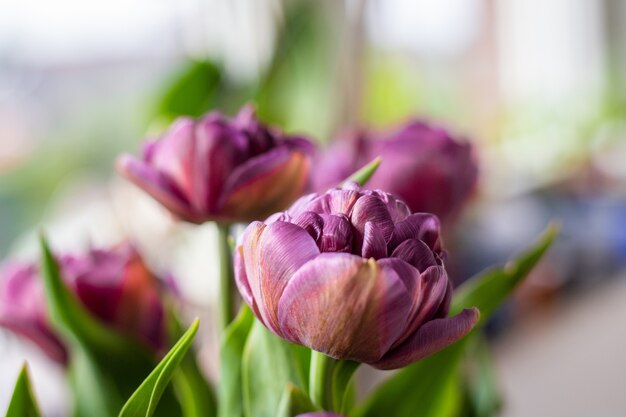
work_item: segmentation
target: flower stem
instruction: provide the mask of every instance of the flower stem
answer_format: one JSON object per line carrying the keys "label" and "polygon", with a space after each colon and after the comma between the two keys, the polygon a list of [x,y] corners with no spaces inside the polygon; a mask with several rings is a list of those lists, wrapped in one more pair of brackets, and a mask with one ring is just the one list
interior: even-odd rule
{"label": "flower stem", "polygon": [[218,245],[220,268],[220,297],[219,301],[220,309],[220,326],[222,330],[226,328],[233,319],[234,315],[233,300],[233,286],[234,282],[232,254],[229,241],[230,231],[230,225],[223,223],[217,223],[218,231]]}
{"label": "flower stem", "polygon": [[309,389],[309,394],[312,401],[325,410],[333,411],[332,378],[332,371],[337,362],[336,360],[321,353],[313,350],[311,354]]}

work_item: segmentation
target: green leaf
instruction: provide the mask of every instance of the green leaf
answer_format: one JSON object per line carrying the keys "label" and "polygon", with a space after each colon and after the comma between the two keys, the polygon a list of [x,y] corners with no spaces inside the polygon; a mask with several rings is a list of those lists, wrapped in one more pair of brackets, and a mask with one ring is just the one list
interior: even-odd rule
{"label": "green leaf", "polygon": [[484,323],[502,303],[519,283],[523,280],[543,256],[553,242],[558,233],[558,226],[550,225],[534,246],[513,260],[509,261],[505,266],[491,268],[467,281],[456,290],[451,309],[451,315],[456,314],[465,308],[474,306],[479,308],[481,314],[480,323]]}
{"label": "green leaf", "polygon": [[107,327],[89,313],[83,306],[76,297],[67,287],[60,274],[58,264],[51,252],[44,235],[40,238],[42,254],[42,268],[46,299],[51,320],[54,326],[63,333],[83,344],[87,349],[100,353],[107,357],[114,355],[126,356],[130,354],[136,356],[138,352],[147,353],[138,344],[134,343]]}
{"label": "green leaf", "polygon": [[382,158],[379,156],[363,167],[354,173],[341,183],[352,181],[357,182],[359,185],[364,186],[374,174],[382,162]]}
{"label": "green leaf", "polygon": [[294,417],[306,413],[320,410],[315,407],[306,393],[294,385],[289,383],[285,388],[284,392],[278,407],[278,410],[276,414],[277,417]]}
{"label": "green leaf", "polygon": [[344,412],[349,409],[352,408],[355,395],[355,387],[353,383],[353,377],[360,364],[361,363],[350,361],[345,361],[341,360],[335,366],[331,378],[333,409],[342,411]]}
{"label": "green leaf", "polygon": [[7,412],[6,417],[42,417],[32,391],[27,364],[25,362],[18,376]]}
{"label": "green leaf", "polygon": [[[409,366],[399,371],[374,390],[364,403],[349,415],[355,417],[377,417],[383,415],[392,415],[396,417],[444,417],[456,415],[462,400],[462,392],[460,384],[460,364],[469,336],[438,353]],[[494,268],[471,279],[458,290],[453,300],[452,315],[467,307],[477,306],[481,311],[481,320],[478,325],[484,324],[491,315],[505,300],[515,288],[540,260],[556,237],[557,231],[554,226],[549,226],[536,245],[503,267]]]}
{"label": "green leaf", "polygon": [[188,61],[185,65],[172,79],[164,92],[160,101],[158,110],[159,114],[170,117],[175,117],[183,115],[195,116],[199,116],[208,110],[214,107],[220,88],[223,76],[220,67],[209,61]]}
{"label": "green leaf", "polygon": [[463,363],[465,400],[462,416],[466,417],[494,417],[500,414],[502,402],[501,396],[496,379],[488,344],[483,335],[475,334],[471,338],[466,349],[466,359]]}
{"label": "green leaf", "polygon": [[254,315],[247,305],[244,304],[235,320],[226,328],[221,344],[220,359],[220,375],[218,411],[218,417],[239,417],[243,416],[242,379],[241,370],[243,353],[246,341],[254,321]]}
{"label": "green leaf", "polygon": [[301,351],[302,347],[293,345],[279,338],[267,330],[258,320],[255,320],[244,349],[242,360],[242,373],[244,408],[244,416],[249,417],[275,417],[285,388],[289,383],[301,388],[305,387],[306,375],[303,373],[305,369],[301,361],[304,356]]}
{"label": "green leaf", "polygon": [[199,326],[199,321],[196,319],[185,333],[139,387],[124,406],[120,413],[120,417],[149,417],[153,415],[160,399],[178,366],[189,349],[195,336]]}

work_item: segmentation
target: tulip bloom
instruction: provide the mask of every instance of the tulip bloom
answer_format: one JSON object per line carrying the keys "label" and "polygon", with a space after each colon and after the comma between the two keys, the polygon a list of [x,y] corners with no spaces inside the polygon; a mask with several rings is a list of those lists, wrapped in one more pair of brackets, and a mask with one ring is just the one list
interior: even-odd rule
{"label": "tulip bloom", "polygon": [[[150,347],[157,352],[165,346],[166,336],[164,308],[159,294],[157,279],[147,268],[135,250],[129,245],[124,244],[109,250],[92,250],[81,256],[63,256],[59,258],[60,272],[67,284],[87,310],[104,323]],[[38,267],[34,264],[10,264],[4,270],[0,280],[0,324],[16,333],[29,339],[39,346],[53,359],[65,363],[67,356],[65,348],[49,324],[42,278]]]}
{"label": "tulip bloom", "polygon": [[287,136],[276,129],[261,124],[256,118],[252,107],[247,106],[231,121],[218,112],[209,113],[198,121],[181,117],[160,140],[147,142],[144,147],[142,159],[138,159],[125,155],[119,158],[117,163],[119,171],[178,217],[186,221],[199,224],[212,219],[226,223],[262,219],[272,213],[285,208],[303,193],[308,184],[310,159],[309,155],[313,150],[312,144],[303,138]]}
{"label": "tulip bloom", "polygon": [[479,315],[477,309],[468,309],[451,318],[447,318],[452,290],[443,262],[444,258],[437,216],[422,213],[411,214],[406,204],[386,192],[362,189],[353,182],[341,188],[303,197],[285,212],[276,214],[264,222],[251,222],[238,244],[235,256],[236,281],[242,297],[262,323],[276,335],[336,358],[364,362],[382,370],[402,367],[438,351],[462,338],[474,327]]}
{"label": "tulip bloom", "polygon": [[384,190],[398,196],[405,201],[413,212],[426,212],[436,214],[446,226],[453,221],[475,188],[478,171],[470,143],[455,140],[445,129],[417,121],[412,121],[388,133],[380,134],[361,132],[336,142],[318,161],[314,170],[313,184],[314,190],[321,191],[334,186],[377,156],[382,156],[382,163],[368,183],[368,187]]}

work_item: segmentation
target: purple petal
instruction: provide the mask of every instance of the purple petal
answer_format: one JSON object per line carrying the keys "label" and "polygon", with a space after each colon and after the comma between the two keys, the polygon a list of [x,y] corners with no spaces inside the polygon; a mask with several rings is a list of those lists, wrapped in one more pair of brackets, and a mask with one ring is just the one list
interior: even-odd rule
{"label": "purple petal", "polygon": [[301,214],[294,219],[291,223],[295,224],[299,226],[308,232],[317,243],[321,238],[324,225],[324,221],[321,216],[315,213],[308,211]]}
{"label": "purple petal", "polygon": [[394,224],[387,208],[386,204],[377,197],[372,195],[364,195],[355,203],[351,217],[351,221],[356,230],[360,232],[360,236],[363,236],[365,229],[366,222],[372,222],[381,232],[385,242],[389,242],[394,229]]}
{"label": "purple petal", "polygon": [[309,164],[308,157],[301,152],[291,151],[284,146],[280,146],[268,152],[248,160],[233,171],[226,184],[221,198],[220,211],[225,215],[233,218],[254,220],[266,217],[274,212],[284,209],[298,197],[306,187],[308,180]]}
{"label": "purple petal", "polygon": [[345,215],[332,215],[322,214],[321,217],[323,220],[323,226],[322,235],[318,243],[321,251],[324,252],[343,252],[350,253],[352,248],[352,240],[353,236],[352,231],[352,227],[349,221]]}
{"label": "purple petal", "polygon": [[359,193],[357,190],[333,189],[311,200],[306,206],[307,210],[322,214],[342,214],[350,217],[354,205],[359,197]]}
{"label": "purple petal", "polygon": [[365,225],[362,253],[362,257],[366,258],[372,258],[376,259],[385,258],[387,255],[387,247],[382,231],[372,222],[367,222]]}
{"label": "purple petal", "polygon": [[286,287],[279,303],[279,321],[284,337],[291,341],[304,345],[333,357],[368,362],[377,361],[389,348],[405,328],[407,315],[411,304],[406,287],[396,274],[388,273],[373,260],[367,261],[358,256],[340,253],[324,253],[306,264],[299,270]]}
{"label": "purple petal", "polygon": [[435,353],[449,346],[458,341],[469,333],[477,322],[479,318],[479,311],[475,308],[464,310],[457,315],[451,318],[443,318],[430,321],[422,326],[408,339],[401,345],[387,353],[382,359],[374,363],[369,363],[374,367],[380,369],[394,369],[401,368]]}
{"label": "purple petal", "polygon": [[403,221],[396,224],[389,245],[391,249],[395,249],[399,244],[408,239],[418,239],[423,241],[436,252],[441,251],[440,230],[440,224],[438,219],[435,215],[424,213],[416,213],[408,217]]}
{"label": "purple petal", "polygon": [[199,223],[204,220],[194,212],[190,204],[175,184],[162,174],[149,165],[128,155],[123,155],[118,158],[116,163],[118,171],[137,186],[142,189],[164,206],[171,212],[181,218],[193,222]]}
{"label": "purple petal", "polygon": [[403,242],[393,251],[392,256],[402,259],[417,268],[421,272],[425,271],[428,267],[437,265],[437,262],[433,253],[432,249],[427,246],[423,241],[416,239],[408,239]]}
{"label": "purple petal", "polygon": [[299,268],[308,261],[316,257],[320,252],[315,242],[305,230],[290,223],[276,222],[266,227],[255,225],[248,238],[243,242],[246,265],[246,274],[248,278],[250,287],[263,319],[268,328],[281,335],[278,324],[278,303],[286,285]]}

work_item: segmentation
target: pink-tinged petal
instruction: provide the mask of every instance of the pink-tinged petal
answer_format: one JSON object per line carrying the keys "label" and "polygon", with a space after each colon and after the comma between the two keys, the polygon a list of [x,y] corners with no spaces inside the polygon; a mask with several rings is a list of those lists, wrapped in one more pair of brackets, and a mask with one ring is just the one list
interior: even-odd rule
{"label": "pink-tinged petal", "polygon": [[292,223],[297,225],[306,230],[313,239],[318,242],[321,238],[324,225],[324,221],[321,216],[315,213],[308,211],[302,213],[293,219]]}
{"label": "pink-tinged petal", "polygon": [[[260,311],[268,328],[281,335],[278,323],[278,303],[285,287],[302,265],[319,255],[319,250],[315,242],[305,230],[290,223],[276,222],[264,228],[260,234],[256,248],[257,254],[252,258],[250,263],[246,262],[246,271],[252,291],[257,303],[263,305]],[[256,280],[251,279],[253,274],[257,275]],[[247,255],[244,247],[244,257]],[[251,268],[256,270],[250,272]]]}
{"label": "pink-tinged petal", "polygon": [[386,206],[394,224],[399,222],[407,218],[412,213],[408,207],[403,201],[398,199],[392,195],[386,192],[379,190],[365,190],[366,194],[373,195],[379,198]]}
{"label": "pink-tinged petal", "polygon": [[365,225],[363,241],[362,256],[364,258],[372,258],[376,259],[385,258],[387,255],[387,246],[382,231],[372,222],[368,221]]}
{"label": "pink-tinged petal", "polygon": [[342,214],[350,217],[355,203],[356,203],[360,195],[358,190],[340,189],[333,189],[311,200],[306,206],[307,210],[322,214]]}
{"label": "pink-tinged petal", "polygon": [[183,195],[176,185],[165,176],[149,165],[128,155],[121,155],[116,162],[117,169],[121,174],[147,193],[179,218],[196,223],[200,223],[204,220],[194,212],[190,204]]}
{"label": "pink-tinged petal", "polygon": [[[255,221],[248,226],[241,238],[241,243],[238,247],[238,251],[241,255],[244,263],[243,268],[235,267],[234,271],[236,275],[235,280],[242,297],[256,314],[257,318],[267,327],[265,317],[269,316],[262,301],[260,286],[260,242],[261,236],[267,226],[261,222]],[[247,294],[250,294],[252,302],[248,302],[248,298]]]}
{"label": "pink-tinged petal", "polygon": [[323,214],[320,216],[323,220],[323,227],[322,234],[318,243],[321,252],[343,252],[350,253],[352,248],[352,239],[353,241],[352,227],[349,221],[345,215],[333,215]]}
{"label": "pink-tinged petal", "polygon": [[381,360],[369,364],[376,368],[385,370],[401,368],[435,353],[447,347],[460,340],[470,332],[478,321],[480,315],[478,309],[474,308],[464,310],[454,317],[437,319],[427,322],[422,326],[408,339],[401,345],[390,351]]}
{"label": "pink-tinged petal", "polygon": [[386,243],[390,241],[394,229],[394,224],[387,208],[386,204],[377,197],[372,195],[363,195],[355,204],[352,213],[350,217],[352,224],[359,233],[359,237],[363,237],[365,230],[365,223],[372,222],[381,232]]}
{"label": "pink-tinged petal", "polygon": [[236,168],[227,181],[219,205],[219,212],[228,217],[251,220],[264,218],[274,212],[284,209],[300,195],[308,183],[309,159],[305,154],[296,151],[292,152],[285,147],[281,146],[259,156],[252,158]]}
{"label": "pink-tinged petal", "polygon": [[437,262],[432,250],[423,241],[416,239],[409,239],[406,240],[396,247],[392,254],[392,257],[400,258],[417,268],[421,272],[432,266],[437,266]]}
{"label": "pink-tinged petal", "polygon": [[355,255],[340,253],[324,253],[303,266],[289,282],[282,295],[279,306],[279,321],[284,337],[293,342],[301,344],[336,358],[370,362],[377,361],[388,349],[405,328],[408,309],[411,304],[406,287],[396,274],[388,273],[373,260],[365,260]]}
{"label": "pink-tinged petal", "polygon": [[408,217],[404,220],[396,224],[390,243],[389,242],[390,249],[395,249],[399,244],[408,239],[419,239],[423,241],[436,252],[441,251],[440,230],[440,226],[439,219],[434,215],[426,213],[415,213]]}
{"label": "pink-tinged petal", "polygon": [[193,178],[195,146],[194,134],[195,124],[193,120],[188,118],[179,118],[170,129],[155,145],[152,151],[151,160],[151,166],[174,182],[190,201],[194,193],[193,184]]}
{"label": "pink-tinged petal", "polygon": [[316,193],[311,193],[301,197],[294,202],[285,213],[289,215],[292,218],[296,218],[304,212],[309,211],[308,208],[312,201],[319,197]]}

